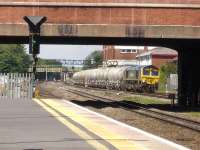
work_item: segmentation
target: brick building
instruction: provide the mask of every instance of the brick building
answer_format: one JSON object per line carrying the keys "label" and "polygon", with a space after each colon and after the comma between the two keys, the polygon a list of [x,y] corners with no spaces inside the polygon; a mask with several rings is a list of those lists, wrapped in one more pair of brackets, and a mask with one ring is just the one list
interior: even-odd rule
{"label": "brick building", "polygon": [[111,61],[117,61],[118,63],[118,65],[137,65],[137,63],[136,56],[140,53],[146,51],[147,51],[147,47],[141,46],[103,46],[103,58],[104,62]]}
{"label": "brick building", "polygon": [[172,62],[173,60],[177,59],[178,55],[177,51],[167,48],[161,47],[157,47],[159,48],[155,48],[149,51],[143,52],[137,55],[136,57],[138,61],[138,65],[144,66],[149,65],[153,65],[159,68],[164,64],[168,62]]}

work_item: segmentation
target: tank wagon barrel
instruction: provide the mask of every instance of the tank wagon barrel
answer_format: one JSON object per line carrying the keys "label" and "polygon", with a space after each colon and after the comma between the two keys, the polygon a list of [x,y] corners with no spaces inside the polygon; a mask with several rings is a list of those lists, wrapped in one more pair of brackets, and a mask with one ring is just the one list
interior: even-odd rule
{"label": "tank wagon barrel", "polygon": [[[158,73],[158,69],[156,68],[152,66],[145,67],[141,68],[139,67],[131,67],[125,66],[123,67],[109,67],[94,69],[86,70],[78,72],[73,75],[73,79],[75,84],[92,87],[106,88],[111,89],[116,89],[129,90],[138,91],[149,90],[154,91],[159,78]],[[149,74],[147,74],[147,70],[154,71],[154,73],[154,74],[149,72]],[[157,74],[155,74],[155,69],[157,69]]]}

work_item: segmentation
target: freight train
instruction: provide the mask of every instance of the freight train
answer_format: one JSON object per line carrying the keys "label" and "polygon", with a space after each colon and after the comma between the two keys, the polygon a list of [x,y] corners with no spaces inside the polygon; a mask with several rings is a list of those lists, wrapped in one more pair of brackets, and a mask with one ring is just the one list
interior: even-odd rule
{"label": "freight train", "polygon": [[146,92],[155,92],[156,89],[157,91],[159,80],[159,69],[154,66],[150,65],[152,66],[138,67],[140,66],[132,67],[128,66],[116,67],[104,67],[96,69],[91,69],[78,72],[74,74],[72,78],[75,85],[81,85],[87,87],[105,88],[110,89],[125,90],[129,91]]}

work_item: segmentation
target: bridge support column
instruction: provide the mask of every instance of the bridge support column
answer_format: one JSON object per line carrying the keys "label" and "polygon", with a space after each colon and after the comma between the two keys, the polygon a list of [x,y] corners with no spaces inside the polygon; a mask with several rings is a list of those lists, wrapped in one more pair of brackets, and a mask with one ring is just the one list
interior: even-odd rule
{"label": "bridge support column", "polygon": [[200,63],[199,58],[200,60],[199,53],[200,49],[193,49],[185,48],[179,51],[178,68],[178,75],[179,79],[178,80],[179,84],[178,93],[178,101],[179,105],[184,106],[188,106],[195,107],[199,105],[200,105],[200,84],[199,61]]}

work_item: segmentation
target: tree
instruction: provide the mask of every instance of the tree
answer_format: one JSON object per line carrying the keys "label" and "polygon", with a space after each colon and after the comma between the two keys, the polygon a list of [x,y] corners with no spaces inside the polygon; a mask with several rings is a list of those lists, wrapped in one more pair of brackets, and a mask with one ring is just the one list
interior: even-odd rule
{"label": "tree", "polygon": [[86,57],[84,67],[83,65],[83,69],[94,68],[100,66],[98,65],[102,65],[103,59],[102,51],[97,50],[93,52]]}
{"label": "tree", "polygon": [[12,44],[6,45],[8,44],[3,44],[1,45],[0,46],[0,72],[7,73],[14,73],[18,72],[20,73],[27,72],[30,64],[31,64],[30,56],[26,54],[24,45],[18,44]]}

